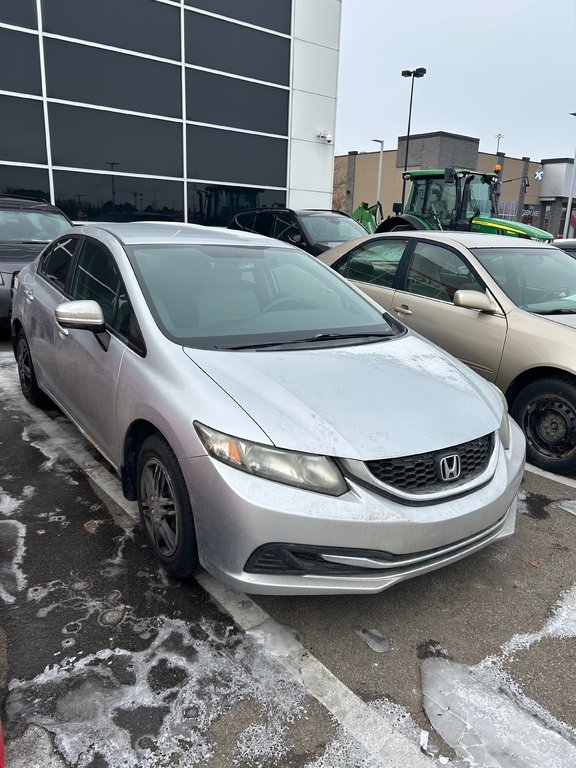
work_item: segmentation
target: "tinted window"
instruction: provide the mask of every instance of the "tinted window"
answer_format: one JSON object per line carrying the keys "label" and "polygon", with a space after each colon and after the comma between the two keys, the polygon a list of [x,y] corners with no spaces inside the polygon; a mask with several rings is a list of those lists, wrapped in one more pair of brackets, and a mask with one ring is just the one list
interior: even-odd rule
{"label": "tinted window", "polygon": [[236,0],[185,0],[185,5],[191,6],[218,14],[250,23],[262,27],[289,34],[291,26],[291,0],[275,0],[271,2],[267,0],[244,0],[240,2]]}
{"label": "tinted window", "polygon": [[352,254],[336,266],[336,271],[351,280],[392,288],[398,267],[406,246],[406,241],[400,240],[381,241],[369,242],[354,250]]}
{"label": "tinted window", "polygon": [[0,21],[19,26],[30,28],[37,28],[36,5],[36,0],[0,0]]}
{"label": "tinted window", "polygon": [[182,130],[180,124],[152,119],[50,103],[49,110],[51,128],[53,161],[55,165],[79,167],[97,169],[171,176],[182,176]]}
{"label": "tinted window", "polygon": [[185,17],[186,21],[186,61],[191,64],[215,70],[228,72],[265,81],[288,85],[289,81],[290,41],[271,34],[200,14],[188,12]]}
{"label": "tinted window", "polygon": [[265,236],[272,236],[275,215],[270,212],[257,213],[257,216],[253,226],[254,231]]}
{"label": "tinted window", "polygon": [[187,98],[187,116],[189,120],[286,135],[288,131],[288,111],[289,95],[287,90],[205,72],[198,70],[186,69]]}
{"label": "tinted window", "polygon": [[69,270],[76,250],[79,242],[78,238],[69,237],[61,240],[56,243],[44,254],[38,271],[47,279],[63,291],[66,285]]}
{"label": "tinted window", "polygon": [[[227,226],[235,214],[239,211],[263,207],[282,206],[286,205],[286,195],[283,191],[226,185],[188,183],[188,221],[194,223],[221,226]],[[252,213],[252,222],[255,217]]]}
{"label": "tinted window", "polygon": [[21,98],[0,95],[0,160],[18,161],[43,164],[47,162],[43,109],[41,101],[34,101]]}
{"label": "tinted window", "polygon": [[249,230],[253,230],[254,222],[256,217],[256,213],[252,212],[249,213],[239,214],[236,216],[236,220],[240,227]]}
{"label": "tinted window", "polygon": [[289,212],[280,212],[276,214],[274,229],[272,236],[277,239],[288,242],[299,243],[303,238],[303,233],[293,213]]}
{"label": "tinted window", "polygon": [[68,100],[108,106],[129,110],[153,113],[174,117],[181,117],[181,79],[179,67],[134,56],[46,38],[45,43],[48,96]]}
{"label": "tinted window", "polygon": [[189,125],[187,129],[188,147],[188,178],[226,180],[264,186],[286,186],[287,141],[283,139],[273,138]]}
{"label": "tinted window", "polygon": [[114,178],[114,198],[112,194],[112,176],[108,175],[55,171],[54,176],[55,194],[58,207],[64,210],[73,220],[145,220],[150,218],[183,221],[183,183],[126,176]]}
{"label": "tinted window", "polygon": [[41,95],[40,65],[38,36],[12,30],[0,28],[0,89],[37,95]]}
{"label": "tinted window", "polygon": [[105,321],[108,325],[112,325],[116,306],[116,299],[119,291],[121,280],[115,263],[110,253],[98,244],[87,239],[80,255],[74,274],[70,293],[73,299],[84,300],[93,300],[99,303],[102,309]]}
{"label": "tinted window", "polygon": [[101,43],[108,45],[147,53],[165,58],[180,60],[179,8],[150,0],[103,0],[78,2],[78,0],[42,0],[44,31]]}
{"label": "tinted window", "polygon": [[417,243],[413,254],[411,258],[406,279],[406,288],[408,292],[445,301],[452,301],[453,296],[456,289],[451,283],[458,278],[458,270],[461,266],[464,270],[462,274],[463,282],[461,287],[468,287],[468,283],[474,281],[470,287],[478,284],[470,271],[453,252],[443,247],[426,243]]}
{"label": "tinted window", "polygon": [[48,173],[47,170],[23,167],[4,165],[0,165],[0,194],[14,194],[25,197],[30,197],[49,201],[50,197]]}

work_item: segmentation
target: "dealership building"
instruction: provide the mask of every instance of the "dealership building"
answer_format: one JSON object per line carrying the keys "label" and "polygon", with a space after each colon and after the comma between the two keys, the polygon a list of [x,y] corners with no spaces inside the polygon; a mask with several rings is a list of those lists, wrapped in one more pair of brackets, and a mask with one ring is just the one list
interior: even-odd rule
{"label": "dealership building", "polygon": [[75,220],[150,216],[225,226],[234,212],[255,206],[332,207],[333,152],[341,9],[341,0],[69,0],[0,0],[0,193],[39,196],[55,202]]}

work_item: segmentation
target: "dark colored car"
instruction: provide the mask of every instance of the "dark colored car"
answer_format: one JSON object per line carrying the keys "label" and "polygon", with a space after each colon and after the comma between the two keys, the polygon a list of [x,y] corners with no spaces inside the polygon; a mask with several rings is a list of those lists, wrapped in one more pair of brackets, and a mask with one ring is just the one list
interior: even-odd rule
{"label": "dark colored car", "polygon": [[14,276],[28,263],[34,260],[40,251],[50,242],[71,226],[70,220],[60,209],[44,201],[12,196],[0,196],[0,326],[8,326],[11,308],[11,293]]}
{"label": "dark colored car", "polygon": [[568,238],[564,239],[560,238],[553,241],[552,240],[552,244],[561,249],[576,259],[576,238]]}
{"label": "dark colored car", "polygon": [[297,210],[282,208],[243,211],[235,215],[227,228],[253,232],[287,242],[297,246],[315,256],[346,241],[365,236],[367,232],[360,224],[346,214],[338,211],[310,209]]}

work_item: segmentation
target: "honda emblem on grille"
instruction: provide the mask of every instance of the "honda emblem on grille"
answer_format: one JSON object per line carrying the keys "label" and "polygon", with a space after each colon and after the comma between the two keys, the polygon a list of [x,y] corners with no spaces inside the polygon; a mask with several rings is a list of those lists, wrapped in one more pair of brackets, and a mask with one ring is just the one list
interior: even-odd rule
{"label": "honda emblem on grille", "polygon": [[461,463],[460,456],[456,454],[441,457],[439,465],[441,478],[444,482],[456,480],[460,475],[461,471]]}

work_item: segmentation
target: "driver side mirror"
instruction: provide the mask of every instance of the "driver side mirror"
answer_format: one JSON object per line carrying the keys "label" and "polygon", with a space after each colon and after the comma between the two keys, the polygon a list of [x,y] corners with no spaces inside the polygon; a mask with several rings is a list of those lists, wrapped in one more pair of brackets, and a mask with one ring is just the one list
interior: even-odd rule
{"label": "driver side mirror", "polygon": [[293,233],[289,235],[288,234],[288,238],[289,242],[294,243],[292,244],[299,245],[303,240],[302,235],[299,233]]}

